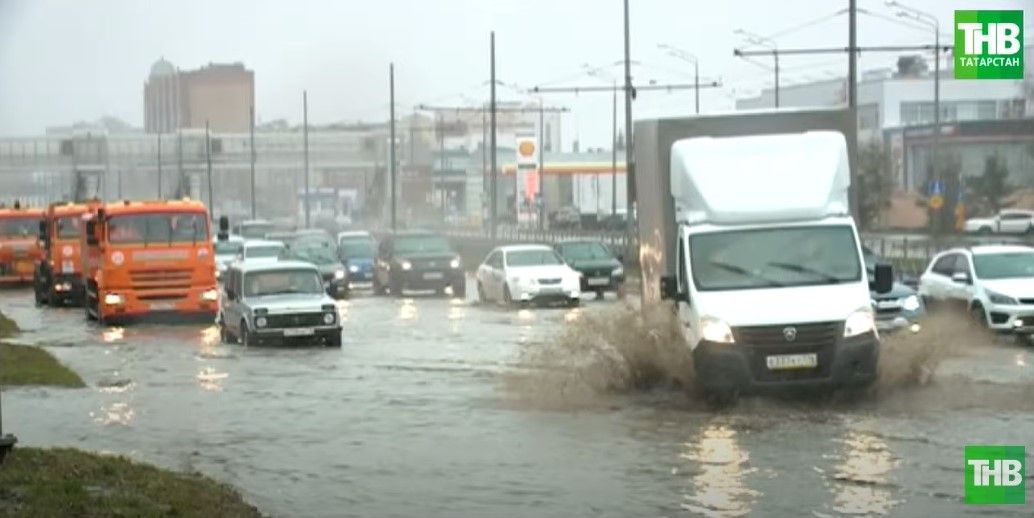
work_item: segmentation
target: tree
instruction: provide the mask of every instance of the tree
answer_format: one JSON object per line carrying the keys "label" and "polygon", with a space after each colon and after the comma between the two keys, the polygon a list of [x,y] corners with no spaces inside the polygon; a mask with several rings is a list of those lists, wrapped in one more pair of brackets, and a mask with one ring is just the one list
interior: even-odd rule
{"label": "tree", "polygon": [[884,210],[890,207],[891,196],[894,189],[894,181],[891,170],[889,153],[880,140],[872,140],[862,145],[858,152],[858,197],[859,205],[858,209],[860,225],[865,229],[869,229],[878,224],[880,216]]}
{"label": "tree", "polygon": [[969,180],[969,198],[973,206],[980,209],[989,214],[997,214],[1005,205],[1004,198],[1011,192],[1012,188],[1008,181],[1009,171],[1004,161],[997,155],[988,155],[985,160],[984,172],[980,176]]}

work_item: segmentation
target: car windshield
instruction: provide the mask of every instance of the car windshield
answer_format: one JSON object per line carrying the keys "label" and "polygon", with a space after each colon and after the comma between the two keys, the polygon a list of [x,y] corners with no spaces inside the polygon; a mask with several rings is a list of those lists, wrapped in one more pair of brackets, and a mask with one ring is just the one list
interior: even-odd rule
{"label": "car windshield", "polygon": [[238,241],[226,241],[216,241],[214,244],[214,250],[217,255],[235,255],[241,252],[244,244]]}
{"label": "car windshield", "polygon": [[273,230],[273,226],[271,224],[261,223],[252,223],[248,224],[242,224],[239,229],[239,234],[243,237],[249,239],[258,239],[262,238]]}
{"label": "car windshield", "polygon": [[336,257],[333,249],[328,246],[311,246],[296,244],[290,249],[289,254],[291,258],[316,264],[322,264],[338,262],[338,258]]}
{"label": "car windshield", "polygon": [[744,230],[699,234],[690,237],[689,245],[693,280],[700,291],[835,284],[860,280],[861,270],[854,233],[849,225],[822,226]]}
{"label": "car windshield", "polygon": [[357,259],[358,258],[370,258],[374,256],[374,243],[370,240],[365,239],[361,240],[343,240],[340,245],[341,252],[344,257]]}
{"label": "car windshield", "polygon": [[982,254],[973,254],[973,260],[976,277],[989,280],[1015,278],[1034,278],[1034,252],[1010,252],[1008,253]]}
{"label": "car windshield", "polygon": [[0,219],[0,237],[13,238],[29,237],[37,235],[40,218],[27,216],[23,217],[13,217]]}
{"label": "car windshield", "polygon": [[510,267],[521,267],[551,265],[555,265],[564,264],[554,251],[547,249],[540,250],[525,250],[511,251],[506,253],[506,264]]}
{"label": "car windshield", "polygon": [[244,295],[250,297],[280,294],[301,293],[313,294],[322,293],[323,287],[318,273],[311,269],[290,269],[288,270],[280,270],[253,272],[248,273],[244,276],[243,283]]}
{"label": "car windshield", "polygon": [[180,243],[206,241],[210,239],[208,231],[207,215],[199,213],[147,213],[149,214],[119,215],[110,217],[107,223],[109,241],[116,244],[135,243],[151,244],[170,243]]}
{"label": "car windshield", "polygon": [[273,245],[258,245],[256,246],[249,246],[245,248],[244,253],[245,259],[264,258],[275,258],[279,257],[283,249],[281,246]]}
{"label": "car windshield", "polygon": [[583,243],[569,243],[561,246],[561,252],[564,257],[571,261],[602,260],[614,258],[613,254],[601,243],[597,242],[585,242]]}
{"label": "car windshield", "polygon": [[83,226],[82,220],[80,216],[67,216],[58,218],[56,223],[57,239],[76,239],[80,237],[81,230]]}
{"label": "car windshield", "polygon": [[421,235],[413,236],[397,237],[394,242],[394,249],[395,253],[407,254],[418,253],[448,253],[451,251],[449,245],[445,239],[439,236],[433,235]]}

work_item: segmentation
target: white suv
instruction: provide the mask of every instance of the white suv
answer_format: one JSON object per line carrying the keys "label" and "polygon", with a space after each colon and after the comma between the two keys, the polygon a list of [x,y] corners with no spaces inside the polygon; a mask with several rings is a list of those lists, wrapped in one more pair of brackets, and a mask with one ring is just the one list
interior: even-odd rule
{"label": "white suv", "polygon": [[925,300],[935,302],[953,301],[964,304],[974,318],[995,330],[1008,331],[1026,335],[1034,334],[1034,248],[1024,246],[994,245],[952,249],[936,255],[920,279],[919,291]]}
{"label": "white suv", "polygon": [[965,221],[965,229],[967,233],[990,234],[1021,234],[1034,232],[1034,211],[1009,209],[1001,211],[997,216],[982,218],[971,218]]}

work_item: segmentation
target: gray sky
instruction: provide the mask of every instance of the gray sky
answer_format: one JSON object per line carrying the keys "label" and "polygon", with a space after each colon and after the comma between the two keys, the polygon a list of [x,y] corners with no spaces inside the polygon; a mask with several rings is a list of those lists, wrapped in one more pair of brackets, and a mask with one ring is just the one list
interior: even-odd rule
{"label": "gray sky", "polygon": [[[0,135],[40,135],[46,127],[112,115],[138,126],[143,125],[142,89],[151,64],[163,56],[181,69],[193,69],[209,62],[241,61],[256,72],[257,118],[301,120],[301,89],[309,89],[311,122],[387,119],[387,62],[395,61],[399,110],[405,113],[414,103],[467,104],[487,98],[489,30],[496,30],[498,79],[521,86],[598,84],[601,80],[584,74],[582,65],[604,66],[622,59],[621,0],[278,0],[0,0]],[[732,49],[744,41],[732,32],[738,27],[764,35],[773,35],[834,13],[848,5],[846,1],[810,0],[744,0],[736,1],[632,0],[631,4],[633,73],[637,81],[654,79],[662,83],[692,81],[691,66],[657,49],[659,42],[681,47],[699,56],[702,76],[723,78],[724,89],[702,92],[702,112],[730,111],[735,97],[753,94],[772,81],[772,72],[732,56]],[[571,108],[564,127],[565,148],[575,137],[590,146],[609,146],[611,95],[597,94],[547,96],[547,103]],[[1029,33],[1034,0],[906,0],[906,4],[939,16],[943,33],[949,34],[954,9],[1024,9]],[[908,27],[859,13],[859,45],[932,43],[931,31]],[[847,45],[847,15],[840,15],[776,37],[781,48]],[[846,55],[783,58],[782,84],[846,73]],[[671,93],[643,93],[634,105],[635,118],[692,113],[693,93],[687,91]],[[892,65],[895,55],[869,55],[860,60],[861,70]],[[880,0],[858,0],[859,8],[893,18],[893,11]],[[531,99],[506,87],[498,89],[501,100]],[[620,78],[619,66],[608,69]]]}

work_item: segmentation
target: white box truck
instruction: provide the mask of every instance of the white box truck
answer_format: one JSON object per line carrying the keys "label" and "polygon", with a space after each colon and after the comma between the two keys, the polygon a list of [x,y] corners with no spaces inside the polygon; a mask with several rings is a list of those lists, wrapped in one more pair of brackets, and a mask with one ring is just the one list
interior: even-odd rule
{"label": "white box truck", "polygon": [[850,158],[845,134],[834,129],[801,132],[709,137],[669,138],[667,178],[674,222],[673,242],[659,248],[650,245],[666,233],[661,229],[640,241],[644,270],[664,268],[668,261],[656,261],[659,249],[671,254],[671,268],[661,274],[657,296],[674,300],[687,344],[692,350],[697,381],[706,392],[721,397],[779,387],[867,385],[876,379],[879,343],[869,289],[890,290],[891,267],[879,264],[871,281],[866,272],[858,233],[850,213]]}

